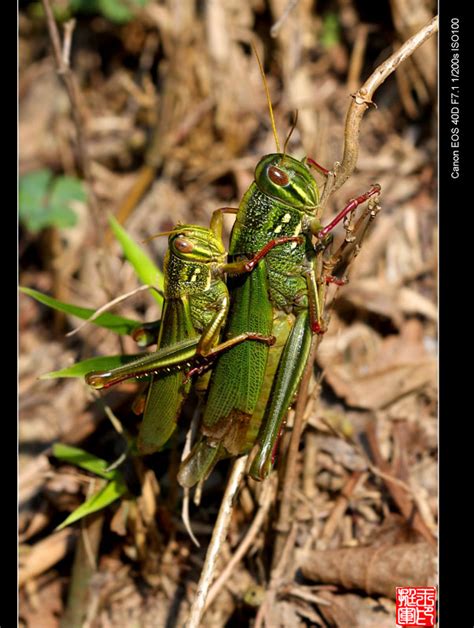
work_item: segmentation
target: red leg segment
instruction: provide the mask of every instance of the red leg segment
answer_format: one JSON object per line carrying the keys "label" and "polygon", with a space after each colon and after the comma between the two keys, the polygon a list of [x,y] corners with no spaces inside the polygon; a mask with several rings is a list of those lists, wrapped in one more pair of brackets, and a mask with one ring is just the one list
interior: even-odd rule
{"label": "red leg segment", "polygon": [[350,201],[346,207],[338,213],[334,219],[325,227],[320,230],[316,235],[320,239],[324,238],[331,230],[345,218],[345,216],[355,209],[359,205],[380,192],[380,185],[376,184],[369,191]]}
{"label": "red leg segment", "polygon": [[269,242],[250,260],[245,264],[245,269],[250,272],[257,265],[259,261],[267,255],[267,253],[275,247],[281,244],[291,242],[297,242],[301,243],[304,242],[304,238],[301,236],[284,236],[279,238],[274,239]]}
{"label": "red leg segment", "polygon": [[310,157],[306,157],[306,161],[309,165],[317,170],[322,174],[327,177],[328,176],[330,171],[319,164],[313,159]]}
{"label": "red leg segment", "polygon": [[331,275],[329,275],[325,277],[325,281],[327,285],[332,283],[338,286],[343,286],[347,284],[348,283],[348,279],[347,278],[339,279]]}

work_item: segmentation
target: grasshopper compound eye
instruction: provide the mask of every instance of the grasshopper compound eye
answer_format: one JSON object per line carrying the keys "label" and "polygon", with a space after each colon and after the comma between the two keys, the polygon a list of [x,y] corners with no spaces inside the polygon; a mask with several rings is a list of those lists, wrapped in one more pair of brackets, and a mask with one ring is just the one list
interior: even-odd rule
{"label": "grasshopper compound eye", "polygon": [[287,174],[276,166],[270,166],[268,169],[268,175],[271,181],[276,185],[280,186],[284,186],[288,185],[289,181]]}
{"label": "grasshopper compound eye", "polygon": [[181,235],[176,238],[176,239],[174,244],[176,249],[180,252],[183,253],[189,253],[194,249],[194,245],[192,241]]}

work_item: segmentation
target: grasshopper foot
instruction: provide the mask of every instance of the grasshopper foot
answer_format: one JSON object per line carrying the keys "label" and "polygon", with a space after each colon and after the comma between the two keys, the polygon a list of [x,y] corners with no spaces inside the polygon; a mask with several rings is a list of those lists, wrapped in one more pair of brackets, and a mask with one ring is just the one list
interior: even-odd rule
{"label": "grasshopper foot", "polygon": [[325,280],[326,284],[331,284],[331,283],[338,286],[342,286],[346,285],[349,281],[347,277],[344,277],[340,279],[335,277],[331,275],[326,275]]}

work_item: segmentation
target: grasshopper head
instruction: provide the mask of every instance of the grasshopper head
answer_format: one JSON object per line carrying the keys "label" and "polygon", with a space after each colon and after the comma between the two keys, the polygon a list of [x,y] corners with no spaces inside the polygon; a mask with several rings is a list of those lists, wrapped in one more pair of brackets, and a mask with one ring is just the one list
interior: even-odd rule
{"label": "grasshopper head", "polygon": [[168,243],[170,253],[182,260],[190,262],[205,263],[215,262],[223,260],[225,256],[225,250],[222,243],[209,228],[202,227],[195,225],[178,225],[170,234]]}
{"label": "grasshopper head", "polygon": [[262,192],[295,208],[305,210],[314,209],[319,201],[319,192],[316,182],[307,167],[301,162],[287,155],[276,153],[264,156],[258,164],[255,171],[255,180],[258,187]]}

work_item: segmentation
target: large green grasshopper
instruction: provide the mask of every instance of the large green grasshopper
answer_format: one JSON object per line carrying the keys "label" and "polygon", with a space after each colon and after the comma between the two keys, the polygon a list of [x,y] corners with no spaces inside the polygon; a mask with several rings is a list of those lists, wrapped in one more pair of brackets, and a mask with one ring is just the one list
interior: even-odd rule
{"label": "large green grasshopper", "polygon": [[359,205],[379,192],[379,185],[349,203],[327,227],[322,228],[318,219],[319,189],[308,167],[320,167],[311,159],[300,161],[280,152],[262,157],[256,168],[254,181],[244,196],[238,209],[229,247],[229,261],[234,264],[250,258],[263,247],[283,236],[289,238],[301,237],[301,241],[284,244],[271,250],[251,274],[228,279],[232,303],[224,337],[236,337],[248,330],[258,331],[264,336],[273,335],[277,341],[271,348],[260,343],[242,343],[219,356],[212,372],[206,404],[200,427],[200,437],[180,469],[179,480],[182,485],[191,486],[206,477],[219,459],[248,452],[256,442],[256,451],[249,474],[256,479],[265,479],[272,467],[275,450],[287,411],[294,398],[308,358],[313,334],[323,332],[321,300],[323,282],[331,280],[321,276],[317,268],[317,251],[323,249],[313,247],[312,235],[322,244],[333,227]]}
{"label": "large green grasshopper", "polygon": [[226,253],[222,240],[222,214],[228,210],[224,208],[215,211],[209,228],[192,225],[179,225],[169,232],[169,244],[164,263],[165,284],[164,303],[161,321],[157,324],[145,326],[139,335],[142,339],[150,336],[158,329],[157,350],[123,366],[107,371],[97,371],[86,374],[86,383],[99,390],[130,378],[153,377],[146,399],[144,414],[138,437],[138,447],[141,453],[148,454],[159,450],[167,441],[175,429],[181,407],[192,386],[185,371],[198,365],[200,370],[208,366],[219,353],[247,340],[253,340],[269,345],[275,341],[271,335],[247,330],[220,343],[219,339],[229,308],[229,295],[224,279],[225,274],[249,273],[267,253],[274,246],[287,242],[288,238],[283,237],[262,248],[252,259],[226,263]]}

